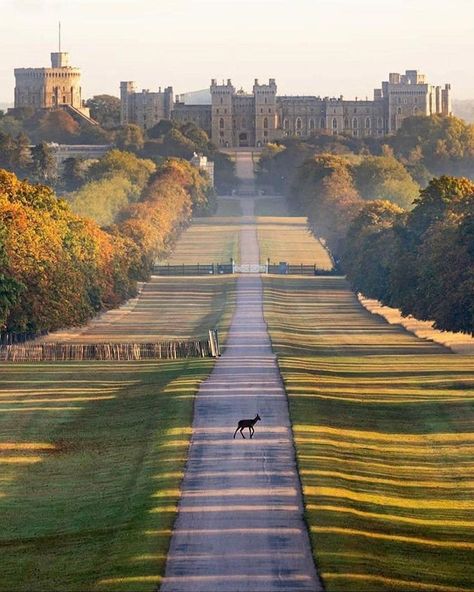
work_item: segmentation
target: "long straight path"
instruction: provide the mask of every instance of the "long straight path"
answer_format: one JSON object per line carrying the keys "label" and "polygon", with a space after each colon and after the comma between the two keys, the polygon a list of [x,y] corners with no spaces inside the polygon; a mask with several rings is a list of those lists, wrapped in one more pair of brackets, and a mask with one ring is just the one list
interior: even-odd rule
{"label": "long straight path", "polygon": [[[166,573],[161,586],[162,592],[226,592],[317,591],[322,589],[315,569],[303,515],[302,497],[297,471],[286,396],[271,345],[263,315],[262,283],[260,277],[247,275],[238,279],[236,309],[225,351],[207,381],[203,383],[196,398],[192,437],[178,511],[167,562]],[[243,227],[241,235],[241,263],[258,264],[259,250],[255,228]],[[237,422],[241,418],[254,417],[257,412],[263,420],[257,424],[254,439],[232,438]],[[242,199],[244,217],[253,215],[253,200]]]}

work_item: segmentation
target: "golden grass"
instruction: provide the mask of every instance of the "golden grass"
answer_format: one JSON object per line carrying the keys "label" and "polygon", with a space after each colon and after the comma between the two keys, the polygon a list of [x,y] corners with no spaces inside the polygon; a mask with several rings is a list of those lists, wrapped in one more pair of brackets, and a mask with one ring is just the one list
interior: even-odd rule
{"label": "golden grass", "polygon": [[195,218],[188,229],[184,232],[170,256],[160,263],[169,263],[173,265],[180,264],[196,264],[225,263],[229,261],[231,257],[237,258],[239,254],[239,235],[240,229],[239,218],[230,216],[224,217],[215,216],[208,218]]}
{"label": "golden grass", "polygon": [[281,278],[265,277],[265,314],[288,394],[306,513],[317,564],[328,592],[437,590],[441,592],[474,590],[474,575],[471,569],[474,557],[474,358],[450,354],[438,345],[417,338],[395,325],[391,325],[363,310],[342,278]]}
{"label": "golden grass", "polygon": [[332,269],[332,262],[328,253],[321,243],[315,239],[307,227],[307,218],[285,217],[257,217],[258,237],[260,248],[260,261],[266,261],[269,257],[272,263],[283,261],[293,264],[304,264],[315,265],[322,269]]}
{"label": "golden grass", "polygon": [[42,342],[53,342],[67,340],[75,343],[108,342],[122,343],[127,342],[153,342],[177,339],[197,339],[206,337],[209,329],[219,327],[224,337],[229,325],[235,299],[235,279],[231,276],[216,276],[206,277],[154,277],[145,286],[135,306],[110,311],[91,321],[86,328],[76,332],[54,333],[41,339]]}

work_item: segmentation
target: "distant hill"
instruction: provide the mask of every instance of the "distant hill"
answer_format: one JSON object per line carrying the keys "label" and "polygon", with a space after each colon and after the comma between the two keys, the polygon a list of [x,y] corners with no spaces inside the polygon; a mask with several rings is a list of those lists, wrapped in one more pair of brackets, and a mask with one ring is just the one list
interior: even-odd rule
{"label": "distant hill", "polygon": [[465,120],[470,123],[474,123],[474,99],[467,99],[463,100],[453,100],[453,109],[454,115]]}

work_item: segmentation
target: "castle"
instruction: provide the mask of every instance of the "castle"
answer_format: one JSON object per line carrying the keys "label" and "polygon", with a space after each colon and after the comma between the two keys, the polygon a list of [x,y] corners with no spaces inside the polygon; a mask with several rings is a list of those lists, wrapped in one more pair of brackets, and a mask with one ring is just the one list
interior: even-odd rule
{"label": "castle", "polygon": [[173,89],[169,87],[159,92],[137,91],[133,82],[121,82],[122,124],[134,123],[147,130],[163,119],[173,119],[181,123],[193,122],[207,132],[214,144],[221,148],[258,147],[285,137],[296,136],[306,138],[315,133],[340,134],[358,137],[380,137],[397,132],[404,119],[411,116],[436,114],[451,115],[451,87],[448,83],[443,88],[429,84],[424,75],[415,70],[409,70],[403,75],[391,73],[388,81],[382,83],[381,88],[375,89],[372,100],[344,100],[342,96],[338,98],[311,96],[278,96],[276,80],[271,78],[267,84],[260,84],[256,78],[251,93],[236,89],[230,80],[219,85],[214,78],[211,83],[208,99],[196,105],[178,96],[173,104]]}
{"label": "castle", "polygon": [[66,110],[76,118],[86,119],[91,123],[96,123],[90,119],[89,109],[85,107],[82,99],[81,78],[81,69],[69,66],[69,56],[67,52],[58,51],[51,53],[51,68],[18,68],[14,69],[15,81],[14,109],[29,108],[38,109],[56,109],[61,108]]}

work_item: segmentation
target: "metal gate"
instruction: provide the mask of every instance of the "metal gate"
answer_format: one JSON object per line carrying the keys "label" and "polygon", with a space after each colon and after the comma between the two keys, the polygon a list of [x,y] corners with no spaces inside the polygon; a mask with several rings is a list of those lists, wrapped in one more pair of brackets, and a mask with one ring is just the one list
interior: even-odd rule
{"label": "metal gate", "polygon": [[267,273],[267,265],[265,264],[235,264],[234,267],[234,273],[251,274]]}

